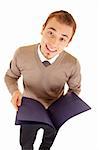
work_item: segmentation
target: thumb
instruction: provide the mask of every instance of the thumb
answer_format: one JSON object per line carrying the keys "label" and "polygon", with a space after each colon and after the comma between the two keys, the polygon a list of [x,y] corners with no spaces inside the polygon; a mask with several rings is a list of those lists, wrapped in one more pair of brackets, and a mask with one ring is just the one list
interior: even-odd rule
{"label": "thumb", "polygon": [[22,98],[22,96],[19,96],[17,104],[19,106],[21,106]]}

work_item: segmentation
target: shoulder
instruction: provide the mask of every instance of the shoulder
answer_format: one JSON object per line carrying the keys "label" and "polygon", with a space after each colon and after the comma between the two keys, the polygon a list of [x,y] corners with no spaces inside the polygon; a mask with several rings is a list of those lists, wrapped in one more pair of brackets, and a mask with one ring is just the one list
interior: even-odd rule
{"label": "shoulder", "polygon": [[74,69],[79,69],[80,71],[80,66],[81,68],[79,61],[76,57],[65,51],[64,52],[64,57],[63,62],[67,67],[68,65],[69,69],[76,70]]}
{"label": "shoulder", "polygon": [[30,45],[22,46],[17,49],[18,53],[24,53],[25,54],[26,53],[33,52],[35,48],[36,50],[38,46],[38,44],[32,44],[34,45]]}
{"label": "shoulder", "polygon": [[67,67],[67,71],[68,69],[72,71],[71,72],[72,74],[77,73],[79,73],[81,68],[79,61],[76,57],[65,51],[64,52],[64,60],[63,61],[65,65],[63,66]]}
{"label": "shoulder", "polygon": [[64,61],[75,64],[78,60],[76,57],[65,51],[64,52]]}
{"label": "shoulder", "polygon": [[26,57],[27,58],[33,56],[34,52],[34,50],[38,48],[38,44],[32,44],[34,45],[30,45],[22,46],[16,49],[14,56],[14,57],[21,58],[25,58]]}

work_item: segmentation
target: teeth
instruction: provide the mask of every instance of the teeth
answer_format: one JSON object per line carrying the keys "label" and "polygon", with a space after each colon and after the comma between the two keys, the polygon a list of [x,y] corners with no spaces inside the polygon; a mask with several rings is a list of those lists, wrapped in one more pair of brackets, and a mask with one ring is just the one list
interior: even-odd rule
{"label": "teeth", "polygon": [[48,49],[53,52],[57,50],[55,50],[53,49],[48,47],[47,45],[47,47]]}
{"label": "teeth", "polygon": [[49,48],[49,50],[54,51],[53,49]]}

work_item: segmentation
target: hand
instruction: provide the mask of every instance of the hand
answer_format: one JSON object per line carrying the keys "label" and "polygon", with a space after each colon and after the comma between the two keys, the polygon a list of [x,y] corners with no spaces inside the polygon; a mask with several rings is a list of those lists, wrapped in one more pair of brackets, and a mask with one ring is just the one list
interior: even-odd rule
{"label": "hand", "polygon": [[22,95],[20,91],[18,90],[13,93],[11,101],[16,110],[17,112],[18,110],[18,108],[21,104]]}

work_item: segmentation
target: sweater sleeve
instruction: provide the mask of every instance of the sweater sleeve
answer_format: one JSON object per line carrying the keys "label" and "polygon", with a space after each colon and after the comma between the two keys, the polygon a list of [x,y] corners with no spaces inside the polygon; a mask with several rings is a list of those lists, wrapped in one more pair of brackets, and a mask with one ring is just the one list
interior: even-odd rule
{"label": "sweater sleeve", "polygon": [[78,95],[80,93],[81,89],[81,76],[80,69],[80,65],[77,59],[73,67],[71,77],[70,75],[69,79],[67,83],[69,87],[68,93],[69,92],[73,92],[77,94]]}
{"label": "sweater sleeve", "polygon": [[20,59],[20,51],[18,48],[15,52],[15,53],[12,60],[11,60],[9,68],[6,73],[4,78],[6,85],[8,89],[11,94],[12,95],[14,91],[18,90],[18,80],[21,75],[21,72],[19,67]]}

